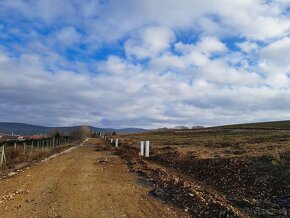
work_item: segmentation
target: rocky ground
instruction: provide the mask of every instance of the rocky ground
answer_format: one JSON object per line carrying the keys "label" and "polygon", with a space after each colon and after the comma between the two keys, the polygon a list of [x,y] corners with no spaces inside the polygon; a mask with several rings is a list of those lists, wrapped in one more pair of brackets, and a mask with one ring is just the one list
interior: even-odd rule
{"label": "rocky ground", "polygon": [[168,167],[173,168],[186,175],[190,176],[191,179],[199,182],[206,186],[208,186],[223,194],[230,204],[244,212],[247,215],[251,217],[288,217],[290,214],[290,174],[279,166],[273,166],[270,160],[252,160],[240,158],[222,158],[200,159],[189,154],[184,155],[177,152],[177,151],[173,150],[151,156],[152,161],[156,161],[158,163]]}

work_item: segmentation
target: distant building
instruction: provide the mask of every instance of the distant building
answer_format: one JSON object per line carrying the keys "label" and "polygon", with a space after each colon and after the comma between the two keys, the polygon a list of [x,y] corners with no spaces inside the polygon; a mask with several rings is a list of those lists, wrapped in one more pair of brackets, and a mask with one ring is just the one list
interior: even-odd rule
{"label": "distant building", "polygon": [[18,140],[22,140],[24,139],[23,136],[19,135],[12,135],[1,133],[0,134],[0,139],[3,141]]}
{"label": "distant building", "polygon": [[0,141],[17,141],[30,140],[34,139],[32,140],[38,140],[47,138],[47,135],[36,135],[24,136],[12,134],[12,135],[1,133],[0,134]]}

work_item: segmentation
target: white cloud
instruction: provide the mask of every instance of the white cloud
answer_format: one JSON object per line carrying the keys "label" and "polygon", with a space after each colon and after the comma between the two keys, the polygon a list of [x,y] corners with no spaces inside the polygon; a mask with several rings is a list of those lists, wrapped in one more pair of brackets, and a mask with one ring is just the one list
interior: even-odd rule
{"label": "white cloud", "polygon": [[[0,63],[0,74],[1,78],[0,89],[1,109],[0,117],[3,121],[9,108],[14,120],[27,122],[23,117],[33,123],[40,123],[50,125],[68,125],[85,122],[95,125],[118,126],[132,126],[149,127],[172,126],[179,124],[204,124],[204,125],[254,120],[258,111],[261,119],[277,118],[273,115],[284,110],[278,102],[282,101],[285,106],[285,113],[281,112],[285,118],[288,110],[286,105],[290,105],[286,90],[282,92],[276,89],[270,89],[263,87],[252,88],[248,86],[251,82],[255,84],[263,83],[253,76],[247,76],[248,72],[230,71],[230,67],[221,62],[209,61],[208,69],[204,68],[202,74],[192,75],[190,83],[186,74],[179,74],[169,72],[161,74],[149,68],[145,70],[123,59],[112,56],[100,66],[99,70],[103,70],[104,74],[94,75],[78,74],[73,72],[60,70],[50,73],[45,70],[41,56],[33,55],[24,55],[19,58],[12,58],[5,54],[8,61]],[[224,86],[224,82],[230,82],[228,86]],[[239,114],[248,114],[240,117]],[[269,102],[277,102],[273,105]]]}
{"label": "white cloud", "polygon": [[225,45],[217,39],[214,37],[205,37],[196,45],[196,49],[202,53],[209,54],[209,55],[221,52],[223,52],[227,51],[227,49]]}
{"label": "white cloud", "polygon": [[66,27],[56,33],[56,36],[57,42],[63,44],[68,45],[72,45],[80,41],[81,40],[81,36],[76,30],[74,27]]}
{"label": "white cloud", "polygon": [[[229,0],[214,1],[190,0],[147,0],[104,1],[101,5],[98,1],[88,0],[84,1],[70,0],[61,1],[51,0],[27,1],[19,0],[11,1],[5,0],[0,2],[0,17],[3,22],[0,29],[0,36],[3,41],[3,46],[0,50],[0,120],[19,121],[51,125],[68,125],[86,122],[90,124],[119,127],[124,126],[152,127],[199,124],[205,125],[289,118],[289,77],[290,67],[289,10],[289,1]],[[16,16],[11,20],[11,14]]]}
{"label": "white cloud", "polygon": [[267,63],[267,64],[284,67],[290,67],[290,55],[289,57],[290,51],[290,38],[288,37],[286,37],[279,40],[275,41],[271,43],[267,46],[261,50],[260,54],[261,58],[261,60]]}
{"label": "white cloud", "polygon": [[247,41],[243,41],[245,42],[237,43],[237,45],[243,52],[248,53],[255,51],[257,48],[258,50],[258,45],[254,42]]}
{"label": "white cloud", "polygon": [[33,19],[40,19],[51,24],[60,20],[66,24],[75,25],[85,28],[86,32],[90,33],[91,40],[101,41],[115,40],[121,38],[128,33],[145,25],[151,24],[155,24],[175,29],[189,29],[194,32],[198,24],[201,29],[209,34],[221,36],[228,35],[240,35],[252,39],[264,40],[270,38],[283,36],[289,32],[290,24],[289,17],[285,11],[288,7],[289,3],[286,1],[274,1],[268,2],[257,0],[238,0],[234,1],[228,0],[212,1],[210,2],[199,0],[194,1],[190,0],[149,0],[145,1],[139,0],[126,0],[121,2],[117,0],[106,1],[102,4],[97,1],[88,0],[80,2],[75,0],[72,1],[64,0],[60,2],[56,0],[41,0],[34,2],[29,2],[21,0],[10,1],[6,0],[1,2],[2,9],[10,9],[17,10],[27,17]]}
{"label": "white cloud", "polygon": [[168,49],[171,43],[174,42],[175,38],[174,32],[170,29],[162,26],[149,26],[139,31],[139,32],[135,38],[131,39],[128,40],[125,44],[125,50],[127,55],[130,56],[134,56],[138,58],[142,58],[153,57]]}
{"label": "white cloud", "polygon": [[268,45],[260,50],[259,55],[259,66],[263,72],[265,72],[267,80],[267,84],[272,87],[287,89],[289,88],[290,84],[289,73],[290,75],[290,59],[289,55],[290,51],[290,38],[286,37],[279,40],[273,42]]}

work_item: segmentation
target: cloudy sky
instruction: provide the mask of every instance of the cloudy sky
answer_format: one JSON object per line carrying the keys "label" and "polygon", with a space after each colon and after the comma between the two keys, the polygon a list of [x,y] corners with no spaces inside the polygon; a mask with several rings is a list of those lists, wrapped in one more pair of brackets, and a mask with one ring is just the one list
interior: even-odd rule
{"label": "cloudy sky", "polygon": [[0,0],[0,121],[22,122],[52,126],[63,126],[81,124],[88,124],[103,127],[125,127],[130,126],[152,128],[181,125],[214,125],[246,122],[290,119],[290,0],[121,0]]}

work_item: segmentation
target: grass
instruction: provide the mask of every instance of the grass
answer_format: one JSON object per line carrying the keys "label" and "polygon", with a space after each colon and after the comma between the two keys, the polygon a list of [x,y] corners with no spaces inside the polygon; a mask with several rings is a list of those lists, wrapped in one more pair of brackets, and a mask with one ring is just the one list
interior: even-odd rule
{"label": "grass", "polygon": [[0,175],[5,174],[10,171],[15,169],[22,168],[22,166],[25,166],[33,163],[43,159],[53,154],[58,153],[66,149],[72,145],[68,145],[64,146],[60,146],[52,148],[39,148],[35,147],[32,151],[31,147],[27,147],[25,151],[24,151],[23,147],[18,146],[16,149],[12,146],[8,147],[5,148],[6,164],[5,162],[1,167],[0,165]]}
{"label": "grass", "polygon": [[121,135],[122,139],[127,142],[134,143],[137,147],[141,141],[149,140],[151,144],[152,148],[161,148],[169,146],[169,147],[176,148],[182,152],[191,152],[198,156],[206,158],[215,157],[231,157],[235,156],[254,157],[269,156],[281,162],[283,162],[279,159],[287,159],[287,157],[280,157],[280,154],[285,154],[290,155],[286,152],[290,150],[290,131],[283,129],[270,130],[250,129],[247,130],[235,128],[231,129],[227,128],[221,128],[211,129],[213,128],[198,130],[178,131],[156,132],[151,132],[136,134]]}
{"label": "grass", "polygon": [[232,125],[222,126],[225,128],[232,128],[230,129],[237,128],[248,128],[253,129],[257,128],[272,129],[290,129],[290,121],[274,121],[270,122],[266,122],[256,123],[240,124]]}
{"label": "grass", "polygon": [[[261,190],[269,196],[289,193],[290,169],[290,131],[284,128],[278,128],[267,129],[253,128],[247,129],[240,127],[229,128],[229,127],[208,128],[192,130],[175,130],[156,132],[149,132],[137,134],[131,134],[118,136],[121,142],[138,148],[141,141],[149,140],[151,148],[151,159],[159,163],[175,169],[200,181],[205,183],[230,196],[238,190],[241,197],[245,190],[250,190],[246,195],[250,200],[253,196],[257,197]],[[252,197],[251,190],[255,191]]]}

